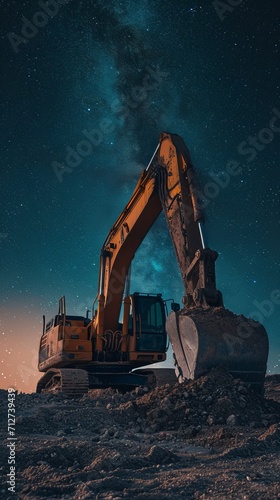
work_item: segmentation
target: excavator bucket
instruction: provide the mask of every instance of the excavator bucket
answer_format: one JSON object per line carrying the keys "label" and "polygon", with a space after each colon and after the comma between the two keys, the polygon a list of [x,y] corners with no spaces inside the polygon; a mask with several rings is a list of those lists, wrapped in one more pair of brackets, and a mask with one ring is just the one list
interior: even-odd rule
{"label": "excavator bucket", "polygon": [[268,338],[265,328],[258,322],[235,314],[223,307],[185,309],[175,312],[171,312],[166,321],[166,329],[173,348],[177,377],[181,383],[186,379],[196,379],[214,368],[224,368],[235,378],[239,378],[249,383],[253,389],[262,394],[267,363],[268,351]]}

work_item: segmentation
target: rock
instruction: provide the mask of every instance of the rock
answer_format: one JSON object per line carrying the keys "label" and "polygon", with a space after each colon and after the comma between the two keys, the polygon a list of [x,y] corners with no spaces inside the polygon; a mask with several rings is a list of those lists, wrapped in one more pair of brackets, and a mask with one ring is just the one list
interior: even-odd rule
{"label": "rock", "polygon": [[240,394],[247,394],[248,391],[247,390],[245,386],[243,385],[238,386],[238,389],[237,389]]}
{"label": "rock", "polygon": [[161,410],[158,408],[156,408],[152,410],[147,413],[148,418],[150,418],[152,420],[156,419],[160,417]]}
{"label": "rock", "polygon": [[238,420],[236,415],[233,414],[231,415],[227,418],[226,422],[228,426],[234,426],[238,425]]}
{"label": "rock", "polygon": [[206,421],[209,426],[213,425],[214,423],[215,425],[215,417],[212,415],[208,415],[207,419]]}
{"label": "rock", "polygon": [[135,390],[136,395],[141,396],[146,393],[145,392],[143,389],[143,387],[139,386],[140,387],[136,387]]}
{"label": "rock", "polygon": [[250,421],[249,427],[254,429],[255,428],[259,427],[258,426],[258,423],[254,421],[252,421],[251,423]]}
{"label": "rock", "polygon": [[177,456],[168,450],[164,449],[159,446],[155,445],[150,448],[150,449],[147,455],[146,456],[149,460],[151,462],[155,464],[169,463],[173,461],[177,460]]}
{"label": "rock", "polygon": [[223,439],[227,436],[226,435],[224,428],[222,428],[218,430],[216,434],[217,435],[215,435],[218,440]]}
{"label": "rock", "polygon": [[158,425],[156,424],[152,424],[151,423],[150,428],[152,432],[156,432],[158,428]]}

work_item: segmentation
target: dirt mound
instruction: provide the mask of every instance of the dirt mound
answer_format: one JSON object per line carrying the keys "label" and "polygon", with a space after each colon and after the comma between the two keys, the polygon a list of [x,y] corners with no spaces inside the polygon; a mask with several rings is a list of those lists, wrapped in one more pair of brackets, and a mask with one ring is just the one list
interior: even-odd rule
{"label": "dirt mound", "polygon": [[[47,394],[18,394],[16,400],[16,422],[17,432],[21,434],[43,434],[61,436],[75,433],[93,436],[107,432],[112,436],[117,432],[131,429],[135,432],[150,433],[164,431],[174,431],[182,433],[187,437],[194,437],[203,427],[220,426],[248,426],[252,428],[267,427],[280,421],[280,403],[271,399],[266,399],[252,391],[243,381],[233,378],[223,370],[213,369],[210,373],[194,381],[188,381],[182,384],[165,384],[150,390],[140,387],[124,394],[112,389],[96,389],[79,399],[71,399],[62,394],[51,395]],[[5,420],[7,395],[6,391],[0,391],[1,408],[0,419]],[[272,396],[273,386],[278,388],[278,378],[267,377],[268,394]]]}
{"label": "dirt mound", "polygon": [[[266,386],[271,399],[266,399],[252,392],[246,384],[219,370],[212,370],[209,374],[195,381],[162,385],[152,390],[144,387],[124,394],[111,389],[91,391],[81,398],[68,398],[61,394],[17,394],[15,399],[16,415],[16,497],[40,500],[45,498],[60,499],[102,498],[116,500],[121,498],[152,499],[210,498],[215,495],[219,498],[278,498],[280,490],[278,478],[280,442],[280,407],[277,390],[280,377],[267,377]],[[2,430],[0,444],[0,495],[2,499],[9,498],[7,487],[8,460],[7,435],[7,391],[0,391],[0,418]]]}
{"label": "dirt mound", "polygon": [[156,388],[136,399],[125,403],[119,403],[116,398],[110,410],[114,409],[119,412],[122,418],[137,421],[140,431],[150,429],[154,432],[165,430],[175,430],[191,437],[201,430],[202,426],[225,425],[232,427],[236,426],[265,427],[280,421],[280,404],[272,400],[267,400],[250,390],[246,384],[238,379],[234,379],[227,373],[221,370],[213,369],[210,373],[197,380],[171,386],[167,385]]}
{"label": "dirt mound", "polygon": [[279,402],[280,404],[280,374],[273,374],[275,375],[270,375],[265,378],[265,397],[268,399],[273,399]]}

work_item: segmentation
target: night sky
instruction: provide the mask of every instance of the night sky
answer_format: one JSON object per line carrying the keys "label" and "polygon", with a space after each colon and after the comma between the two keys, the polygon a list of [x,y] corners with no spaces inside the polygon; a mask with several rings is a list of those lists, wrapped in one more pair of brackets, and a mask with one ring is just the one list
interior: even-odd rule
{"label": "night sky", "polygon": [[[276,290],[280,289],[279,176],[280,128],[279,21],[280,13],[278,2],[254,0],[216,2],[179,0],[93,1],[50,1],[46,8],[44,1],[1,1],[1,208],[0,231],[1,279],[1,388],[12,386],[26,392],[34,389],[38,377],[37,356],[43,313],[49,320],[57,311],[58,299],[65,293],[68,314],[84,314],[96,295],[100,248],[110,228],[129,199],[142,170],[148,163],[157,145],[160,131],[181,134],[190,150],[197,173],[198,187],[204,195],[208,244],[220,254],[217,264],[217,282],[227,308],[262,321],[268,332],[270,341],[269,372],[280,372],[280,302]],[[181,303],[183,288],[163,215],[145,239],[133,262],[132,291],[160,293]],[[228,173],[229,166],[234,165],[234,175]],[[92,138],[91,149],[86,141],[90,134]]]}

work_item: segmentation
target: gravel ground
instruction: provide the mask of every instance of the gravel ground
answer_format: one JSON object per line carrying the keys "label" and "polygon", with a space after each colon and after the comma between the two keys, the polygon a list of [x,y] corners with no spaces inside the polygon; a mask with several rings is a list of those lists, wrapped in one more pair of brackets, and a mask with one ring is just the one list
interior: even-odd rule
{"label": "gravel ground", "polygon": [[[7,427],[8,391],[0,391],[0,417],[1,423],[0,466],[1,473],[0,498],[39,499],[108,499],[209,499],[280,499],[280,375],[267,376],[265,398],[255,394],[242,382],[219,370],[214,371],[196,381],[179,384],[166,384],[151,390],[140,388],[125,394],[109,389],[91,391],[80,399],[70,399],[61,394],[54,395],[40,394],[17,394],[15,398],[16,424],[15,458],[10,452]],[[9,455],[16,460],[15,493],[8,489]]]}

